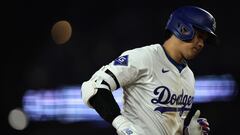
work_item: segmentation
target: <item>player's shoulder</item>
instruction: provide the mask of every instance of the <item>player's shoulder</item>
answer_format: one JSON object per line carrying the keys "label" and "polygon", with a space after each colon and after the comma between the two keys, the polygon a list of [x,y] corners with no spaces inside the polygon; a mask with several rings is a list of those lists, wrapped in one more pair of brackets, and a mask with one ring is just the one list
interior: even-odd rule
{"label": "player's shoulder", "polygon": [[128,50],[123,53],[128,54],[138,54],[142,56],[147,55],[151,55],[155,53],[156,51],[157,53],[157,49],[158,51],[160,47],[161,49],[161,45],[159,44],[150,44],[152,45],[147,45],[139,47],[129,50]]}
{"label": "player's shoulder", "polygon": [[128,59],[129,63],[130,63],[138,65],[148,66],[152,65],[153,59],[153,58],[156,57],[155,52],[157,51],[155,51],[158,45],[159,47],[159,44],[155,44],[153,45],[147,45],[143,46],[128,50],[122,53],[121,56],[129,58]]}
{"label": "player's shoulder", "polygon": [[154,52],[160,49],[158,48],[161,48],[161,45],[159,44],[150,44],[152,45],[147,45],[136,49],[142,50],[148,52]]}

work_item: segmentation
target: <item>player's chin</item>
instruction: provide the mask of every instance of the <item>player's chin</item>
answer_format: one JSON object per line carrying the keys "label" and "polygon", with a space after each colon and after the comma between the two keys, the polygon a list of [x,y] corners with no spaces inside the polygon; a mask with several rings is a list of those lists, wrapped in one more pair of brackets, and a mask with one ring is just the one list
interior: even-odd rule
{"label": "player's chin", "polygon": [[196,56],[197,58],[198,53],[192,53],[186,56],[185,57],[186,60],[191,60],[195,58]]}

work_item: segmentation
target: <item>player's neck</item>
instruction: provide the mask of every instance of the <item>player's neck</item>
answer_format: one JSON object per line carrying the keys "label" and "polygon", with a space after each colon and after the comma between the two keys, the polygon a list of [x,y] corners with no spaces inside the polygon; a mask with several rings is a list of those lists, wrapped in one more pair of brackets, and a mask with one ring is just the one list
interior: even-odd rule
{"label": "player's neck", "polygon": [[172,59],[178,63],[183,63],[181,62],[185,59],[184,58],[181,53],[177,45],[179,44],[179,40],[177,39],[173,36],[171,37],[167,40],[164,42],[163,46],[166,52]]}

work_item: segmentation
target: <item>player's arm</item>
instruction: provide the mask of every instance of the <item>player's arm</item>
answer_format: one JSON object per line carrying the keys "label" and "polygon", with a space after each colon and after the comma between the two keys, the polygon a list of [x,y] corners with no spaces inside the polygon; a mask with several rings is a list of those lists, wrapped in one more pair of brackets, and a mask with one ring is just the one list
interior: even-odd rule
{"label": "player's arm", "polygon": [[140,129],[137,130],[136,126],[135,126],[127,119],[123,116],[121,115],[119,106],[118,105],[113,96],[111,91],[120,87],[119,83],[114,74],[108,69],[103,68],[96,72],[90,80],[83,83],[81,89],[82,93],[82,97],[85,104],[92,108],[94,108],[103,119],[108,122],[112,124],[116,129],[119,135],[126,135],[130,132],[134,134],[131,135],[141,135],[138,133]]}
{"label": "player's arm", "polygon": [[115,76],[111,71],[107,69],[106,68],[105,72],[103,68],[94,74],[94,75],[90,80],[83,83],[82,88],[82,95],[84,103],[90,107],[95,109],[101,117],[105,120],[110,123],[119,115],[121,114],[120,111],[120,109],[112,94],[111,90],[113,89],[117,89],[120,87],[118,82]]}

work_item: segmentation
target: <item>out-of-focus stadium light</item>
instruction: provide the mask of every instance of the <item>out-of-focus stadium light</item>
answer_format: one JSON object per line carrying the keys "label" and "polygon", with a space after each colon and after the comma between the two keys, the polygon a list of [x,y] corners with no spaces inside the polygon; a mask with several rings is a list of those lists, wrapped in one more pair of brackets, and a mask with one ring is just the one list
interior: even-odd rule
{"label": "out-of-focus stadium light", "polygon": [[233,99],[237,94],[238,90],[237,89],[237,84],[233,77],[230,75],[222,75],[220,76],[210,75],[208,76],[200,76],[196,78],[196,82],[195,87],[196,88],[195,97],[194,101],[198,103],[210,102],[225,101],[229,101]]}
{"label": "out-of-focus stadium light", "polygon": [[[52,90],[27,90],[23,98],[23,107],[29,118],[34,121],[42,121],[55,120],[63,122],[72,122],[88,120],[102,120],[96,112],[95,110],[89,108],[83,104],[81,97],[80,86],[73,86],[71,87],[65,87],[60,89]],[[196,87],[195,102],[199,103],[212,102],[223,101],[227,101],[231,100],[236,96],[237,92],[237,85],[234,79],[229,75],[223,75],[221,76],[202,76],[196,78]],[[120,107],[122,107],[122,88],[113,92],[115,98]]]}

